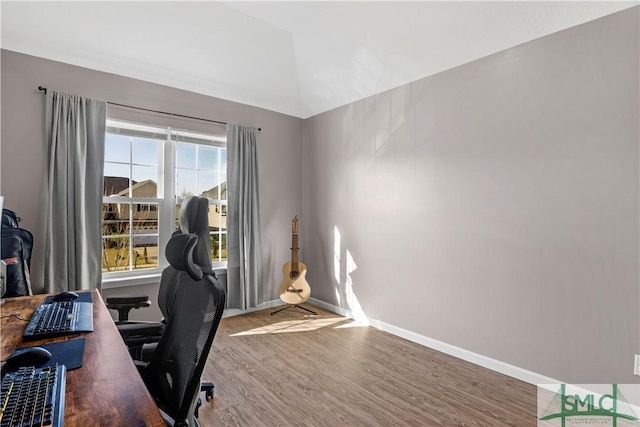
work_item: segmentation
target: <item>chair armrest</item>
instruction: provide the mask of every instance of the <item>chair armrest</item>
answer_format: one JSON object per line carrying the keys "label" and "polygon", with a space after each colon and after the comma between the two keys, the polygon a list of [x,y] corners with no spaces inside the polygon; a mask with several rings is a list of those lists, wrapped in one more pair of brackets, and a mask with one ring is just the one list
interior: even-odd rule
{"label": "chair armrest", "polygon": [[107,304],[136,304],[148,302],[149,298],[147,295],[125,294],[127,295],[120,295],[107,297],[106,300]]}
{"label": "chair armrest", "polygon": [[152,304],[148,296],[144,295],[127,294],[121,295],[106,297],[106,305],[108,309],[118,310],[118,322],[123,322],[128,320],[128,315],[131,309],[137,309],[143,307],[148,307]]}

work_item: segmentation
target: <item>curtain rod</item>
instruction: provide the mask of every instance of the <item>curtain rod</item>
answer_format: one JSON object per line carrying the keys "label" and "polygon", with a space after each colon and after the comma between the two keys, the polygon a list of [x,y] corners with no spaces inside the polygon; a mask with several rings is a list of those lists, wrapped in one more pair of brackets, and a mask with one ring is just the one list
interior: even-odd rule
{"label": "curtain rod", "polygon": [[[123,104],[107,101],[107,104],[129,108],[155,113],[169,115],[175,117],[185,118],[214,123],[225,125],[229,123],[210,119],[201,118],[179,114],[150,109],[139,107]],[[48,89],[42,86],[38,86],[38,90],[42,92],[46,95]],[[258,128],[258,131],[261,131],[261,128]]]}

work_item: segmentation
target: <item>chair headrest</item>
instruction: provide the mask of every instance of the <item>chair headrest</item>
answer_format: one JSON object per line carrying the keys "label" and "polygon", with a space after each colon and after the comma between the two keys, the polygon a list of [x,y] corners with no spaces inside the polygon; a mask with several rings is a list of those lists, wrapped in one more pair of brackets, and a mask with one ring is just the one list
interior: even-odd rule
{"label": "chair headrest", "polygon": [[191,233],[208,232],[209,230],[208,217],[208,200],[204,198],[200,198],[196,196],[191,196],[184,199],[182,203],[179,218],[180,229],[182,233]]}
{"label": "chair headrest", "polygon": [[165,252],[167,260],[174,269],[187,272],[192,279],[197,280],[201,280],[203,276],[203,272],[199,265],[194,262],[194,250],[198,242],[198,236],[194,234],[176,234],[170,238],[167,244]]}
{"label": "chair headrest", "polygon": [[184,199],[182,203],[179,215],[180,233],[190,233],[198,235],[199,241],[194,253],[195,262],[203,268],[211,268],[211,243],[209,233],[209,219],[208,215],[209,207],[209,203],[208,199],[195,196],[191,196]]}

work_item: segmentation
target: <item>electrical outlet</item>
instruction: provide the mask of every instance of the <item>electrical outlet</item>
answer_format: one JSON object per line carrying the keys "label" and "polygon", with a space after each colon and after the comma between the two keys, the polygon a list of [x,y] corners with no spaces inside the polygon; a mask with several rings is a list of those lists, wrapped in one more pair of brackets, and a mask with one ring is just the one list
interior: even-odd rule
{"label": "electrical outlet", "polygon": [[636,354],[635,356],[634,367],[634,375],[639,376],[640,376],[640,355]]}

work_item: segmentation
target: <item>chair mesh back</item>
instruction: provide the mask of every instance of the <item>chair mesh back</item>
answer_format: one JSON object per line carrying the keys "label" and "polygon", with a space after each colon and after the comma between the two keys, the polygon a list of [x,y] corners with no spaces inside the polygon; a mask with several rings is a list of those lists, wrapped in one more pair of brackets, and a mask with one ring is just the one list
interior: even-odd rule
{"label": "chair mesh back", "polygon": [[150,361],[143,374],[147,386],[161,409],[175,419],[190,419],[200,388],[200,378],[224,309],[225,299],[224,290],[216,279],[206,273],[201,280],[193,280],[186,271],[179,271],[175,277],[176,281],[172,301],[168,303],[169,314],[167,326]]}

